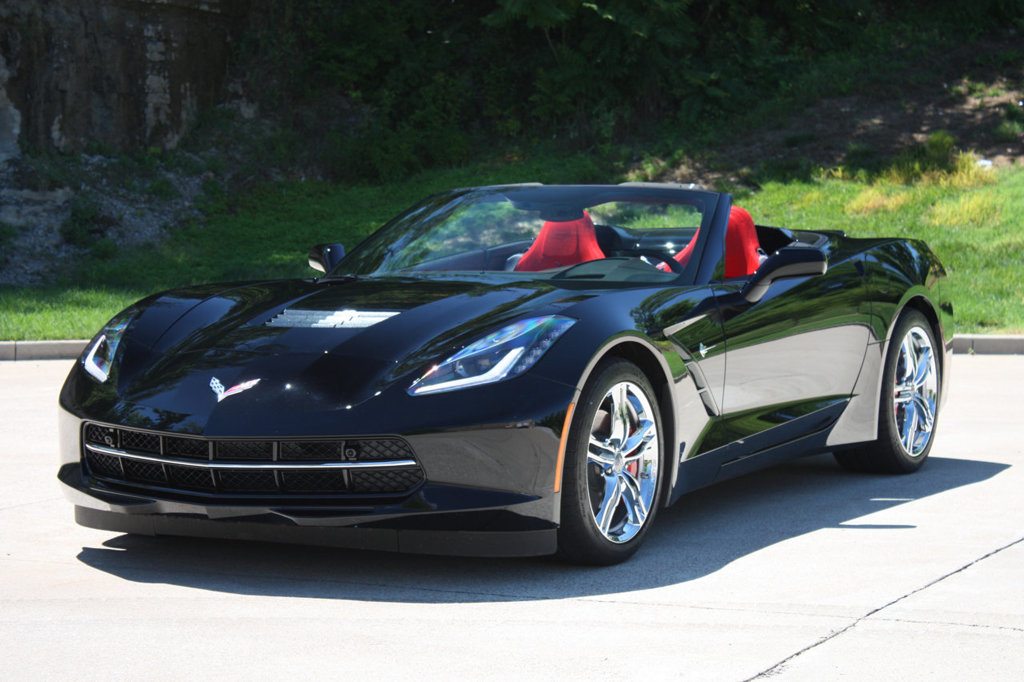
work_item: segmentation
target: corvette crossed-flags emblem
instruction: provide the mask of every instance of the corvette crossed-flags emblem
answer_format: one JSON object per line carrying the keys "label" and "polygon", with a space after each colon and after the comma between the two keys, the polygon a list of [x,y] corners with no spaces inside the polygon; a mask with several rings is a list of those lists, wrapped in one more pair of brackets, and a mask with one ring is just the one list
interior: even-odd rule
{"label": "corvette crossed-flags emblem", "polygon": [[216,377],[212,377],[209,385],[217,397],[217,401],[219,402],[226,398],[249,389],[259,383],[259,378],[240,383],[230,388],[226,389],[220,381]]}

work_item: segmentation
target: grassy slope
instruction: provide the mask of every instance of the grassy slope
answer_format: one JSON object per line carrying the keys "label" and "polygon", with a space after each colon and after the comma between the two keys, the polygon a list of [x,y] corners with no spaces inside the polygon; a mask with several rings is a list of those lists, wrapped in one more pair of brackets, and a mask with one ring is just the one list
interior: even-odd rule
{"label": "grassy slope", "polygon": [[[390,216],[426,194],[453,186],[534,180],[550,182],[616,180],[614,169],[600,168],[583,156],[539,158],[530,162],[508,161],[426,173],[401,184],[376,187],[348,187],[317,183],[292,183],[268,186],[239,200],[237,204],[214,207],[206,224],[186,226],[161,246],[126,253],[110,260],[88,260],[63,286],[46,289],[0,289],[0,339],[87,338],[117,310],[143,295],[164,288],[206,281],[311,275],[305,264],[305,250],[313,243],[340,240],[350,246]],[[800,229],[842,229],[854,236],[902,236],[925,239],[951,272],[958,331],[1024,331],[1024,168],[1000,171],[989,183],[963,187],[924,182],[908,185],[880,180],[874,182],[828,178],[787,182],[767,182],[759,191],[737,198],[760,222]]]}
{"label": "grassy slope", "polygon": [[57,285],[46,288],[0,288],[0,339],[89,338],[115,313],[140,297],[162,289],[210,281],[306,276],[315,275],[306,264],[306,252],[313,243],[339,241],[350,247],[389,218],[427,194],[460,186],[532,181],[557,182],[596,182],[608,177],[609,171],[598,167],[590,158],[578,156],[543,157],[527,162],[511,159],[425,173],[405,182],[382,186],[340,186],[317,182],[270,184],[234,200],[223,198],[210,208],[206,223],[184,226],[163,244],[129,251],[107,260],[86,256],[72,272],[67,273]]}
{"label": "grassy slope", "polygon": [[[0,288],[0,339],[79,338],[92,335],[111,315],[135,299],[161,289],[207,281],[312,275],[305,264],[306,248],[316,242],[339,241],[351,246],[382,222],[425,194],[456,186],[536,180],[546,182],[608,182],[666,176],[676,161],[683,163],[694,157],[723,155],[729,172],[775,156],[756,143],[763,132],[785,124],[800,127],[804,108],[831,96],[861,95],[870,103],[898,99],[905,105],[927,110],[928,100],[902,100],[916,85],[924,97],[943,97],[928,88],[946,81],[929,71],[947,51],[966,50],[964,58],[988,64],[990,89],[1020,82],[1017,38],[993,46],[960,44],[970,37],[951,32],[943,20],[933,24],[914,19],[915,42],[905,46],[906,25],[886,21],[846,53],[827,56],[790,75],[776,97],[761,99],[745,116],[720,122],[687,148],[669,132],[659,144],[627,152],[650,159],[669,158],[645,170],[606,157],[556,154],[544,149],[529,150],[527,160],[506,158],[473,163],[458,169],[431,170],[401,183],[379,186],[342,186],[323,183],[280,183],[256,188],[239,197],[222,197],[209,203],[205,223],[182,226],[164,243],[123,253],[108,259],[86,256],[48,288]],[[1024,172],[1019,166],[999,172],[992,183],[965,186],[922,182],[902,184],[881,172],[876,180],[841,178],[829,172],[816,179],[794,179],[786,167],[757,173],[760,190],[737,197],[760,222],[799,228],[840,228],[855,236],[895,235],[925,239],[951,271],[959,332],[1024,332]],[[802,158],[809,152],[789,149],[797,166],[833,165],[836,158]],[[806,136],[809,145],[819,145],[812,135],[790,135],[785,147]],[[962,133],[964,147],[975,146],[974,130]],[[954,60],[945,66],[958,76],[962,65]],[[889,155],[900,150],[883,145],[874,152]],[[732,149],[722,149],[722,139],[736,140]],[[1010,106],[1018,124],[1024,114]]]}
{"label": "grassy slope", "polygon": [[957,332],[1024,332],[1024,169],[1001,170],[991,183],[972,187],[946,187],[922,182],[911,186],[881,181],[874,183],[832,179],[785,183],[769,182],[758,192],[740,200],[760,222],[800,229],[842,229],[852,236],[894,236],[923,239],[932,247],[951,275]]}

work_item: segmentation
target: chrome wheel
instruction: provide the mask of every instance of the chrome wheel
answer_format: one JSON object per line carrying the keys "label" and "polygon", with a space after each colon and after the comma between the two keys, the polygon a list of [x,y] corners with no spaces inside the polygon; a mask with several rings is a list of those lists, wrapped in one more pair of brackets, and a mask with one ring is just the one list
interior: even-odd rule
{"label": "chrome wheel", "polygon": [[934,351],[929,336],[923,328],[916,326],[909,329],[901,344],[895,368],[893,406],[897,436],[905,452],[912,457],[918,457],[924,452],[931,438],[935,418],[938,389],[938,376]]}
{"label": "chrome wheel", "polygon": [[605,538],[616,543],[628,542],[638,534],[651,513],[657,490],[660,447],[656,421],[649,398],[638,385],[628,380],[613,385],[606,393],[596,413],[591,429],[587,452],[587,479],[591,510],[598,529]]}

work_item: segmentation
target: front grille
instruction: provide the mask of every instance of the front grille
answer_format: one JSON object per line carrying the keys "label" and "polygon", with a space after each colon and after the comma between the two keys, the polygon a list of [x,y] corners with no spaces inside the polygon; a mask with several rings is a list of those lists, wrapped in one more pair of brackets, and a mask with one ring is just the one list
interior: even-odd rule
{"label": "front grille", "polygon": [[233,469],[217,471],[218,481],[221,489],[232,491],[276,491],[278,488],[273,470],[254,470],[250,471]]}
{"label": "front grille", "polygon": [[216,490],[213,475],[210,470],[199,468],[183,466],[166,465],[168,476],[168,480],[172,487],[181,488],[187,490],[207,491]]}
{"label": "front grille", "polygon": [[94,424],[90,424],[86,426],[85,433],[86,440],[94,443],[105,444],[111,447],[119,447],[118,436],[118,430],[113,428],[105,427]]}
{"label": "front grille", "polygon": [[363,440],[361,441],[356,441],[351,445],[355,450],[355,458],[362,460],[382,460],[400,458],[408,456],[408,452],[403,448],[404,442],[395,440]]}
{"label": "front grille", "polygon": [[246,496],[290,496],[307,499],[311,496],[326,495],[331,498],[384,496],[393,497],[410,493],[424,481],[424,474],[409,443],[398,437],[324,439],[316,440],[259,440],[215,439],[175,435],[87,423],[82,432],[84,461],[89,472],[95,477],[117,486],[167,489],[187,494]]}
{"label": "front grille", "polygon": [[195,438],[188,438],[164,436],[162,438],[164,445],[164,454],[169,456],[176,457],[198,459],[209,459],[209,446],[206,440]]}
{"label": "front grille", "polygon": [[[327,470],[323,471],[311,470],[295,470],[282,472],[284,489],[294,492],[345,491],[348,487],[343,471],[333,471]],[[376,492],[389,492],[384,490]]]}
{"label": "front grille", "polygon": [[396,492],[407,489],[416,483],[414,472],[402,470],[370,470],[352,472],[352,489],[356,492]]}
{"label": "front grille", "polygon": [[273,460],[273,443],[269,441],[221,441],[215,443],[215,459],[258,460]]}
{"label": "front grille", "polygon": [[344,441],[311,441],[299,442],[285,442],[281,444],[280,455],[281,460],[305,460],[338,461],[344,459]]}
{"label": "front grille", "polygon": [[87,452],[87,462],[89,467],[95,474],[110,477],[119,477],[123,475],[120,463],[121,458],[99,453]]}
{"label": "front grille", "polygon": [[126,430],[120,430],[119,446],[121,449],[158,454],[160,451],[160,440],[159,436],[149,433]]}
{"label": "front grille", "polygon": [[166,480],[164,470],[162,465],[149,462],[127,459],[123,459],[122,463],[124,467],[125,476],[128,480],[158,482],[162,482]]}

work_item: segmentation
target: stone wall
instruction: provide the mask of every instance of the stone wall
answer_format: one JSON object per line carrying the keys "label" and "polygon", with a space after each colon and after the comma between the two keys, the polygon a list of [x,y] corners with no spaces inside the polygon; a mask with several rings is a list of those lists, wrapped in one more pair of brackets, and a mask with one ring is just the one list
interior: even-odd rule
{"label": "stone wall", "polygon": [[233,36],[244,0],[0,0],[0,163],[22,150],[78,152],[91,148],[123,151],[151,147],[174,148],[194,121],[198,111],[217,102],[222,93]]}

